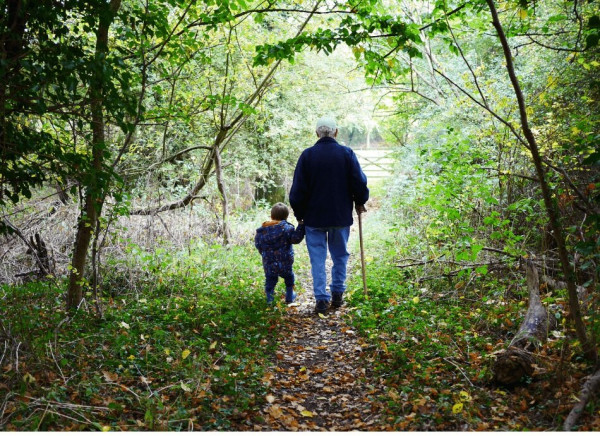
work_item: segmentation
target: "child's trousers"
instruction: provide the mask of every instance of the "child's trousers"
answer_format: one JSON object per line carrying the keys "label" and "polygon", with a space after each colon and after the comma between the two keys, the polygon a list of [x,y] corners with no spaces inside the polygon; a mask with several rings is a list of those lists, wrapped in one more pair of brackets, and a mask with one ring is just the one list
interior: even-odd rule
{"label": "child's trousers", "polygon": [[266,295],[267,303],[272,303],[274,299],[274,290],[280,276],[284,279],[286,289],[286,301],[290,302],[293,301],[295,296],[294,291],[295,277],[293,271],[290,270],[284,273],[276,274],[267,274],[265,282],[265,291]]}

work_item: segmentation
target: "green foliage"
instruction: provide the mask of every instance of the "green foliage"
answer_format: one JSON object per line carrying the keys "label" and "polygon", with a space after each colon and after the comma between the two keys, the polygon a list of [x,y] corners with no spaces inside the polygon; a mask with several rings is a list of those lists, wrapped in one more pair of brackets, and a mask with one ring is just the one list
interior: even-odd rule
{"label": "green foliage", "polygon": [[[69,320],[61,306],[61,290],[44,283],[3,289],[2,322],[14,338],[25,344],[21,351],[19,373],[14,366],[0,376],[5,385],[17,387],[24,372],[31,374],[36,380],[27,388],[31,394],[54,401],[102,405],[109,409],[88,415],[93,422],[116,429],[139,425],[150,430],[177,430],[187,428],[189,419],[194,421],[196,429],[228,428],[230,420],[258,404],[265,392],[261,379],[266,359],[273,347],[280,320],[278,311],[267,308],[263,298],[261,262],[252,247],[228,249],[200,245],[190,253],[169,253],[163,250],[149,253],[134,247],[131,252],[132,259],[151,272],[151,280],[131,283],[129,288],[102,299],[104,318],[100,320],[85,311],[85,305]],[[40,420],[29,414],[14,416],[7,428],[35,429]],[[64,428],[68,421],[54,419],[46,421],[43,428],[47,430]],[[105,293],[110,294],[113,282],[117,286],[118,277],[110,276],[104,284]],[[82,424],[78,429],[93,429],[90,425]]]}
{"label": "green foliage", "polygon": [[[468,281],[450,277],[440,277],[422,282],[417,281],[423,265],[408,269],[398,268],[390,260],[414,255],[415,244],[405,244],[404,231],[383,233],[389,218],[379,212],[367,221],[366,236],[368,257],[367,270],[368,296],[363,295],[360,274],[351,275],[348,320],[365,339],[365,358],[385,384],[388,422],[397,430],[434,429],[438,430],[472,429],[508,429],[552,426],[557,412],[545,413],[553,399],[546,394],[547,385],[555,380],[556,372],[541,370],[534,379],[523,380],[523,386],[507,392],[501,387],[492,383],[492,369],[497,353],[506,348],[506,343],[516,331],[526,311],[526,279],[508,274],[479,275]],[[564,343],[559,330],[549,333],[549,341],[543,348],[542,355],[560,356]],[[536,398],[536,417],[533,421],[524,408],[513,409],[522,399],[524,390]],[[561,291],[546,296],[543,303],[564,308],[567,294]],[[564,324],[564,311],[555,309],[553,315]],[[542,358],[540,364],[552,368],[553,364]]]}

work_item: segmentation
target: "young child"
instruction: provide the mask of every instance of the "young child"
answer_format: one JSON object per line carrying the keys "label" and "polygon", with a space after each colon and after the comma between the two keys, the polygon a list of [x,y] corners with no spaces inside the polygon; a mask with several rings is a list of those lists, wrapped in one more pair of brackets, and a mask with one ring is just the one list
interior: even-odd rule
{"label": "young child", "polygon": [[280,276],[284,279],[286,288],[286,303],[293,303],[296,297],[294,290],[295,279],[293,271],[294,252],[291,244],[298,244],[304,239],[305,231],[304,223],[300,221],[297,228],[286,221],[289,214],[288,207],[282,203],[276,203],[271,210],[271,221],[264,222],[261,227],[256,230],[255,245],[262,257],[265,276],[265,288],[267,303],[273,303],[275,287]]}

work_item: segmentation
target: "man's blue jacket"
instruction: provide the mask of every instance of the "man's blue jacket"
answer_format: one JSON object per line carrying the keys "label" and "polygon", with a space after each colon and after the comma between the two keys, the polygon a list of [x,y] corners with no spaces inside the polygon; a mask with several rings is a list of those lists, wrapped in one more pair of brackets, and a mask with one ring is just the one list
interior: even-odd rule
{"label": "man's blue jacket", "polygon": [[340,145],[334,138],[322,137],[313,146],[303,151],[297,163],[289,196],[290,204],[297,220],[304,220],[305,225],[311,227],[326,227],[349,226],[353,223],[352,213],[353,205],[364,205],[369,197],[369,190],[367,186],[367,179],[361,168],[356,156],[351,148]]}

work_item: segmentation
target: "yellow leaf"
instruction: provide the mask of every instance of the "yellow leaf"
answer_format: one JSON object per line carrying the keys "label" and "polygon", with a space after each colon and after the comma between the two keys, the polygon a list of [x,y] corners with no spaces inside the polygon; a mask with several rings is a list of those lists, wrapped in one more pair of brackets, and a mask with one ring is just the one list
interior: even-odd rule
{"label": "yellow leaf", "polygon": [[385,342],[381,341],[380,344],[381,347],[385,353],[389,353],[387,346]]}
{"label": "yellow leaf", "polygon": [[460,391],[459,396],[459,398],[463,401],[467,402],[471,401],[472,398],[468,392],[464,391]]}
{"label": "yellow leaf", "polygon": [[525,9],[519,9],[518,13],[520,18],[523,19],[527,18],[528,14],[527,10]]}
{"label": "yellow leaf", "polygon": [[452,408],[453,415],[454,414],[458,414],[462,412],[463,408],[463,403],[456,403]]}
{"label": "yellow leaf", "polygon": [[186,384],[182,381],[180,384],[181,389],[186,392],[191,392],[191,388]]}
{"label": "yellow leaf", "polygon": [[191,353],[190,350],[187,349],[182,352],[182,359],[186,359],[190,354]]}
{"label": "yellow leaf", "polygon": [[214,342],[210,344],[209,349],[209,350],[213,350],[215,349],[217,345],[217,341],[214,341]]}
{"label": "yellow leaf", "polygon": [[318,314],[320,318],[326,319],[328,317],[324,315],[325,314],[320,313]]}
{"label": "yellow leaf", "polygon": [[130,360],[134,360],[135,358],[135,356],[133,355],[131,355],[127,358]]}
{"label": "yellow leaf", "polygon": [[420,298],[417,296],[412,299],[413,303],[418,304],[420,302]]}
{"label": "yellow leaf", "polygon": [[129,329],[130,327],[131,326],[127,323],[122,321],[120,322],[120,326],[126,329]]}
{"label": "yellow leaf", "polygon": [[26,373],[23,377],[23,381],[27,383],[35,383],[36,379],[30,373]]}
{"label": "yellow leaf", "polygon": [[269,394],[266,397],[267,402],[269,403],[273,403],[275,401],[275,397],[273,395]]}
{"label": "yellow leaf", "polygon": [[111,431],[111,427],[107,425],[103,426],[102,425],[101,430],[102,432],[106,432]]}
{"label": "yellow leaf", "polygon": [[166,348],[165,347],[164,352],[167,356],[170,355],[170,349],[168,348]]}
{"label": "yellow leaf", "polygon": [[307,417],[313,417],[313,413],[307,410],[303,410],[302,412],[301,410],[301,415]]}

